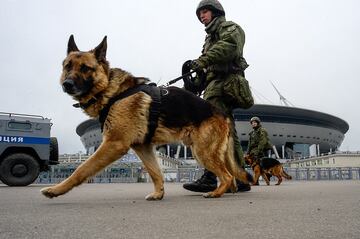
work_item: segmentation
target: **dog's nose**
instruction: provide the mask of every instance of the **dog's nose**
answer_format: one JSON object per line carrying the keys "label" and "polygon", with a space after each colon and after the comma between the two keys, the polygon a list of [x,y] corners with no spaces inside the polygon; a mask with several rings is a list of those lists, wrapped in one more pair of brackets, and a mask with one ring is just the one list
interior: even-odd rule
{"label": "dog's nose", "polygon": [[71,93],[74,89],[75,84],[73,80],[71,79],[67,79],[62,83],[62,87],[64,92]]}

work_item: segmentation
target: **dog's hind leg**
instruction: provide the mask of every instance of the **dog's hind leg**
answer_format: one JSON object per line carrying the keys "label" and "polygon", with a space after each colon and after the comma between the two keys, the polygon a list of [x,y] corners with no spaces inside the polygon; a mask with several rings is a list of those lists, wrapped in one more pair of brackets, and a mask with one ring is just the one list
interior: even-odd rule
{"label": "dog's hind leg", "polygon": [[276,177],[278,178],[278,182],[274,185],[280,185],[282,181],[282,176],[280,175],[276,175]]}
{"label": "dog's hind leg", "polygon": [[226,169],[227,168],[230,173],[233,177],[233,178],[232,182],[230,186],[230,190],[232,193],[236,193],[238,189],[236,180],[236,176],[235,175],[237,174],[238,168],[236,165],[236,162],[233,161],[231,157],[230,158],[228,153],[225,160]]}
{"label": "dog's hind leg", "polygon": [[220,183],[218,187],[214,191],[203,194],[204,197],[209,198],[215,198],[220,197],[231,187],[232,190],[234,190],[234,176],[231,175],[227,168],[225,164],[224,157],[224,151],[219,147],[212,145],[209,147],[213,150],[209,150],[207,143],[203,145],[193,145],[192,149],[195,151],[196,157],[204,167],[215,174],[219,179]]}
{"label": "dog's hind leg", "polygon": [[280,165],[276,166],[271,170],[273,175],[277,177],[278,178],[278,182],[274,185],[280,185],[282,181],[282,167],[283,166]]}
{"label": "dog's hind leg", "polygon": [[230,190],[232,193],[236,193],[238,189],[236,179],[234,176],[232,182],[230,186]]}
{"label": "dog's hind leg", "polygon": [[132,146],[133,149],[142,161],[146,169],[149,173],[154,184],[154,192],[149,194],[145,197],[147,201],[148,200],[160,200],[163,198],[164,194],[164,181],[162,172],[157,159],[154,153],[153,145],[148,144],[146,145],[140,145]]}
{"label": "dog's hind leg", "polygon": [[[213,167],[208,165],[205,165],[207,169],[214,173],[218,178],[220,182],[219,186],[218,186],[214,191],[203,194],[204,198],[215,198],[220,197],[230,188],[232,189],[230,190],[234,190],[234,178],[229,172],[226,168],[225,165],[221,165]],[[235,186],[237,188],[236,183]]]}
{"label": "dog's hind leg", "polygon": [[49,198],[56,197],[66,193],[76,186],[80,185],[82,183],[90,177],[94,175],[107,166],[127,153],[130,148],[117,141],[104,141],[100,146],[96,152],[91,156],[76,169],[72,175],[62,182],[54,186],[41,189],[42,194]]}
{"label": "dog's hind leg", "polygon": [[[232,138],[229,138],[228,148],[226,154],[225,163],[227,168],[231,175],[232,175],[237,179],[244,183],[249,183],[249,182],[253,183],[255,181],[254,180],[251,174],[249,173],[236,162],[235,159],[233,148]],[[237,184],[235,180],[234,182],[237,189]],[[233,186],[231,186],[231,190],[233,190]]]}
{"label": "dog's hind leg", "polygon": [[282,176],[287,179],[290,180],[292,179],[292,176],[291,176],[285,172],[283,168],[282,167],[281,174]]}

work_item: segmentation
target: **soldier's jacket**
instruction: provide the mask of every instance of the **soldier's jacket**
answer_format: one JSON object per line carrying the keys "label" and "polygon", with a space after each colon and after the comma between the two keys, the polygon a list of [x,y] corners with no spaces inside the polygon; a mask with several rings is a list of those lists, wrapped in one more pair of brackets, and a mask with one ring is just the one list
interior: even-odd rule
{"label": "soldier's jacket", "polygon": [[255,129],[249,133],[249,140],[247,153],[250,155],[254,156],[258,159],[265,156],[265,152],[270,149],[272,148],[272,146],[269,140],[268,135],[265,129],[260,126],[256,129]]}
{"label": "soldier's jacket", "polygon": [[225,20],[225,17],[221,16],[213,20],[205,29],[207,33],[201,56],[197,60],[201,67],[206,68],[207,72],[206,80],[207,84],[204,95],[204,100],[216,96],[222,96],[223,83],[233,77],[240,77],[239,72],[244,70],[248,66],[243,56],[243,48],[245,41],[245,34],[243,30],[240,26],[233,22]]}

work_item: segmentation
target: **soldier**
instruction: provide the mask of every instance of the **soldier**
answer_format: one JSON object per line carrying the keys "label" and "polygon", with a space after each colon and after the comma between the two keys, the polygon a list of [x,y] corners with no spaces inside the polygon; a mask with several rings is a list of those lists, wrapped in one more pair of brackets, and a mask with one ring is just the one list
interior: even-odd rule
{"label": "soldier", "polygon": [[[249,140],[248,145],[247,154],[254,159],[254,162],[260,163],[260,159],[266,156],[266,152],[271,149],[272,149],[272,145],[269,140],[267,131],[261,126],[261,122],[259,117],[253,117],[250,119],[250,123],[253,129],[249,134]],[[271,174],[267,174],[268,179],[270,179],[272,175]],[[258,180],[255,184],[255,185],[259,185],[259,184]]]}
{"label": "soldier", "polygon": [[[205,26],[205,30],[207,34],[201,56],[195,60],[190,61],[190,68],[196,71],[205,70],[206,74],[202,79],[200,77],[196,80],[205,81],[206,86],[203,98],[215,106],[221,109],[232,119],[233,129],[232,135],[234,140],[235,159],[240,166],[244,167],[243,151],[242,151],[235,127],[235,122],[232,113],[234,106],[225,95],[227,92],[224,85],[237,79],[245,80],[244,71],[248,65],[243,57],[243,48],[245,41],[245,34],[242,28],[234,22],[226,21],[225,16],[225,12],[221,4],[216,0],[202,0],[199,4],[196,10],[196,14],[200,22]],[[194,182],[184,184],[183,187],[188,190],[198,192],[207,192],[215,190],[217,186],[217,180],[215,174],[206,170],[201,178]],[[237,180],[238,191],[248,191],[251,189],[249,184],[243,183]],[[249,108],[253,103],[253,101],[250,90],[248,90],[251,102]],[[204,82],[195,82],[195,84],[203,84]]]}
{"label": "soldier", "polygon": [[258,160],[261,158],[265,157],[268,150],[272,149],[272,146],[269,140],[267,131],[261,126],[260,118],[258,117],[253,117],[250,119],[250,123],[253,129],[249,134],[249,140],[247,152],[250,156]]}

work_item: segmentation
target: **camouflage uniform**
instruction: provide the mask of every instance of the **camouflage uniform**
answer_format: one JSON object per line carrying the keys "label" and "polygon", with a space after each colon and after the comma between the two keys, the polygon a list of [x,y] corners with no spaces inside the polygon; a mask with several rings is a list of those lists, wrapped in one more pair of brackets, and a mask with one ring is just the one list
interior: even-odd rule
{"label": "camouflage uniform", "polygon": [[243,153],[237,134],[235,127],[235,123],[232,114],[233,107],[227,103],[223,93],[224,82],[228,81],[235,77],[243,77],[243,71],[247,65],[243,57],[243,48],[245,41],[245,34],[241,27],[235,23],[230,21],[226,21],[224,16],[218,16],[205,29],[207,33],[201,56],[195,60],[200,67],[206,69],[206,86],[204,94],[204,99],[221,109],[232,119],[234,129],[233,134],[235,150],[235,157],[240,166],[244,167]]}
{"label": "camouflage uniform", "polygon": [[[247,66],[245,59],[243,57],[243,48],[245,40],[245,36],[244,32],[239,25],[230,21],[226,21],[225,16],[225,12],[222,6],[217,0],[202,0],[195,11],[200,21],[200,10],[205,9],[210,10],[212,14],[212,21],[207,25],[205,30],[207,33],[201,56],[197,59],[191,62],[192,69],[197,71],[201,69],[206,69],[206,77],[199,77],[193,82],[196,86],[205,85],[204,99],[208,101],[215,106],[221,109],[231,118],[233,129],[232,135],[234,140],[234,155],[236,160],[241,167],[245,166],[242,149],[239,141],[235,127],[235,122],[232,113],[234,107],[226,98],[224,94],[224,83],[239,77],[244,77],[244,70]],[[217,187],[216,175],[206,169],[201,178],[193,182],[184,184],[183,187],[188,190],[198,192],[207,192],[215,190]],[[248,191],[251,190],[250,185],[237,180],[238,192]]]}
{"label": "camouflage uniform", "polygon": [[259,122],[257,129],[256,127],[253,131],[252,130],[249,134],[249,140],[247,152],[249,155],[254,157],[258,160],[261,158],[266,156],[265,154],[267,150],[271,149],[273,147],[272,146],[269,140],[267,131],[263,128],[262,127]]}

